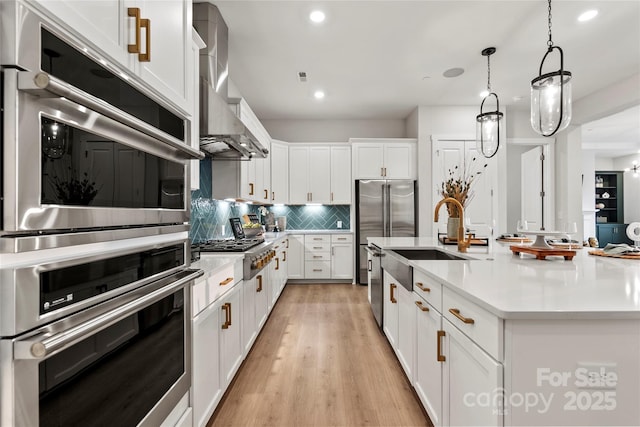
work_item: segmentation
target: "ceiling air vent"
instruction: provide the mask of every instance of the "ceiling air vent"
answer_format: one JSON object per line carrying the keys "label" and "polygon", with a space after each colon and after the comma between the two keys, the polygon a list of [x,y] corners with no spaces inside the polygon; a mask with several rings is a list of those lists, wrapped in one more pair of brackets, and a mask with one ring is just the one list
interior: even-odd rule
{"label": "ceiling air vent", "polygon": [[307,73],[305,72],[298,72],[298,80],[303,83],[306,82],[307,82]]}

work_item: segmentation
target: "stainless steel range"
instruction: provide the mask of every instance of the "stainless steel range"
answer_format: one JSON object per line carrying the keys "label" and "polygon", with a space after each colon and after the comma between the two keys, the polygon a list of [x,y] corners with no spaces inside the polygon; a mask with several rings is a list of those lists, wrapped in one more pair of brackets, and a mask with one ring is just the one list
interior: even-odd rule
{"label": "stainless steel range", "polygon": [[194,245],[191,249],[193,254],[198,252],[205,253],[244,252],[243,271],[243,279],[248,280],[253,278],[262,270],[267,267],[276,254],[272,247],[272,242],[266,242],[263,238],[255,239],[237,239],[213,240]]}

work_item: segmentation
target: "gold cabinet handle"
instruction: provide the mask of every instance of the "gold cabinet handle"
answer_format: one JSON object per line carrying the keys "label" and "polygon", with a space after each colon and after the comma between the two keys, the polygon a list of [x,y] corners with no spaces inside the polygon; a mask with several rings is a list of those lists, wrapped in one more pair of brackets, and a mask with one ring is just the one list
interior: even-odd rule
{"label": "gold cabinet handle", "polygon": [[218,284],[221,286],[223,286],[229,284],[232,280],[233,282],[233,277],[229,277],[227,278]]}
{"label": "gold cabinet handle", "polygon": [[249,183],[249,195],[254,195],[254,185],[253,183]]}
{"label": "gold cabinet handle", "polygon": [[285,262],[286,260],[286,251],[283,251],[283,257],[282,261]]}
{"label": "gold cabinet handle", "polygon": [[230,311],[231,313],[231,303],[226,303],[222,305],[222,308],[225,312],[225,321],[222,325],[222,329],[228,329],[228,328],[231,324]]}
{"label": "gold cabinet handle", "polygon": [[128,8],[127,13],[129,17],[133,17],[135,20],[135,44],[128,44],[127,48],[129,53],[140,53],[140,34],[141,30],[140,15],[140,8]]}
{"label": "gold cabinet handle", "polygon": [[384,177],[384,169],[385,168],[381,167],[381,176]]}
{"label": "gold cabinet handle", "polygon": [[289,240],[287,237],[286,242],[286,248],[289,248]]}
{"label": "gold cabinet handle", "polygon": [[262,275],[258,275],[257,278],[257,282],[258,284],[256,292],[261,292],[263,290]]}
{"label": "gold cabinet handle", "polygon": [[397,303],[397,301],[395,297],[394,296],[394,289],[398,286],[392,283],[390,285],[390,299],[391,303]]}
{"label": "gold cabinet handle", "polygon": [[316,272],[320,272],[324,270],[320,269],[314,269],[311,271]]}
{"label": "gold cabinet handle", "polygon": [[431,291],[430,288],[424,286],[424,284],[420,282],[417,282],[415,283],[418,288],[425,292],[429,292]]}
{"label": "gold cabinet handle", "polygon": [[146,53],[138,53],[138,60],[141,62],[150,62],[151,41],[151,37],[150,20],[148,19],[140,19],[140,27],[145,28],[146,38]]}
{"label": "gold cabinet handle", "polygon": [[387,174],[387,169],[388,168],[384,167],[384,175],[386,178]]}
{"label": "gold cabinet handle", "polygon": [[440,362],[444,362],[446,361],[446,357],[442,354],[441,339],[445,337],[446,334],[444,330],[438,330],[437,333],[437,361]]}
{"label": "gold cabinet handle", "polygon": [[449,311],[453,315],[464,323],[467,324],[473,324],[475,323],[474,319],[465,317],[460,314],[460,310],[456,308],[450,308]]}
{"label": "gold cabinet handle", "polygon": [[333,202],[334,200],[334,194],[335,193],[331,192],[330,197],[330,201]]}
{"label": "gold cabinet handle", "polygon": [[266,189],[264,189],[264,199],[267,200],[268,200],[268,190]]}
{"label": "gold cabinet handle", "polygon": [[279,258],[277,257],[275,258],[276,264],[275,270],[279,270]]}
{"label": "gold cabinet handle", "polygon": [[419,307],[421,311],[426,312],[430,311],[429,310],[429,308],[424,306],[422,302],[420,301],[415,301],[415,304]]}
{"label": "gold cabinet handle", "polygon": [[272,200],[275,200],[275,192],[272,192]]}

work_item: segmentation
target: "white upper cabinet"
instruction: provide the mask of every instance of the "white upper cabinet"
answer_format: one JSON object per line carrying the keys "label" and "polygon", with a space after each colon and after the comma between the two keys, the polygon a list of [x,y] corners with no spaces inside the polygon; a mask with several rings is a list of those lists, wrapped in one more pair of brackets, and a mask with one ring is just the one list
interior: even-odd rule
{"label": "white upper cabinet", "polygon": [[81,39],[92,45],[104,54],[107,62],[113,61],[121,67],[129,70],[139,83],[152,92],[170,102],[181,112],[191,114],[193,107],[189,97],[193,75],[189,72],[192,46],[192,2],[188,0],[109,0],[97,1],[75,0],[36,0],[35,4],[49,16]]}
{"label": "white upper cabinet", "polygon": [[[138,61],[133,61],[138,67],[138,74],[148,85],[166,96],[178,106],[189,113],[191,107],[188,97],[192,76],[187,73],[187,62],[190,56],[190,48],[192,40],[192,2],[187,0],[136,0],[132,6],[140,8],[141,18],[148,20],[149,26],[146,30],[142,27],[141,42],[141,51],[149,55],[148,62],[138,56]],[[128,20],[130,26],[132,21]]]}
{"label": "white upper cabinet", "polygon": [[416,139],[375,139],[351,138],[353,162],[353,179],[417,179],[416,152]]}
{"label": "white upper cabinet", "polygon": [[331,161],[331,176],[330,180],[331,190],[331,204],[351,204],[352,193],[351,160],[351,148],[348,146],[332,146],[330,151]]}
{"label": "white upper cabinet", "polygon": [[290,144],[289,149],[289,204],[319,203],[326,204],[351,204],[351,190],[350,147],[345,144]]}
{"label": "white upper cabinet", "polygon": [[275,204],[284,204],[289,203],[289,149],[287,143],[279,141],[272,141],[270,156],[271,166],[271,202]]}
{"label": "white upper cabinet", "polygon": [[291,145],[289,148],[289,171],[290,177],[289,198],[290,204],[322,203],[326,204],[330,203],[330,148],[327,146],[299,146]]}

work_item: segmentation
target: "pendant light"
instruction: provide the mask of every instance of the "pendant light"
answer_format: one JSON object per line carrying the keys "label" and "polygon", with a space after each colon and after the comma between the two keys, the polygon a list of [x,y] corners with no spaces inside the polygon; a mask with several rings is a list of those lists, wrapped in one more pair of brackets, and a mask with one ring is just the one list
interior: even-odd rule
{"label": "pendant light", "polygon": [[[572,116],[571,97],[571,72],[564,70],[563,50],[558,46],[554,46],[552,39],[551,25],[551,0],[548,0],[548,32],[547,51],[543,58],[539,68],[538,76],[531,81],[531,123],[534,131],[545,137],[549,137],[566,128],[569,124]],[[555,49],[560,53],[560,70],[543,74],[542,69],[547,56]]]}
{"label": "pendant light", "polygon": [[[480,110],[480,114],[476,116],[476,145],[477,151],[487,158],[491,158],[497,153],[503,133],[502,131],[503,113],[499,111],[499,100],[497,95],[491,91],[490,78],[490,56],[497,51],[495,47],[489,47],[481,51],[482,55],[487,57],[488,72],[487,89],[488,94],[483,99]],[[496,111],[484,112],[484,103],[491,97],[495,97],[496,105]]]}

